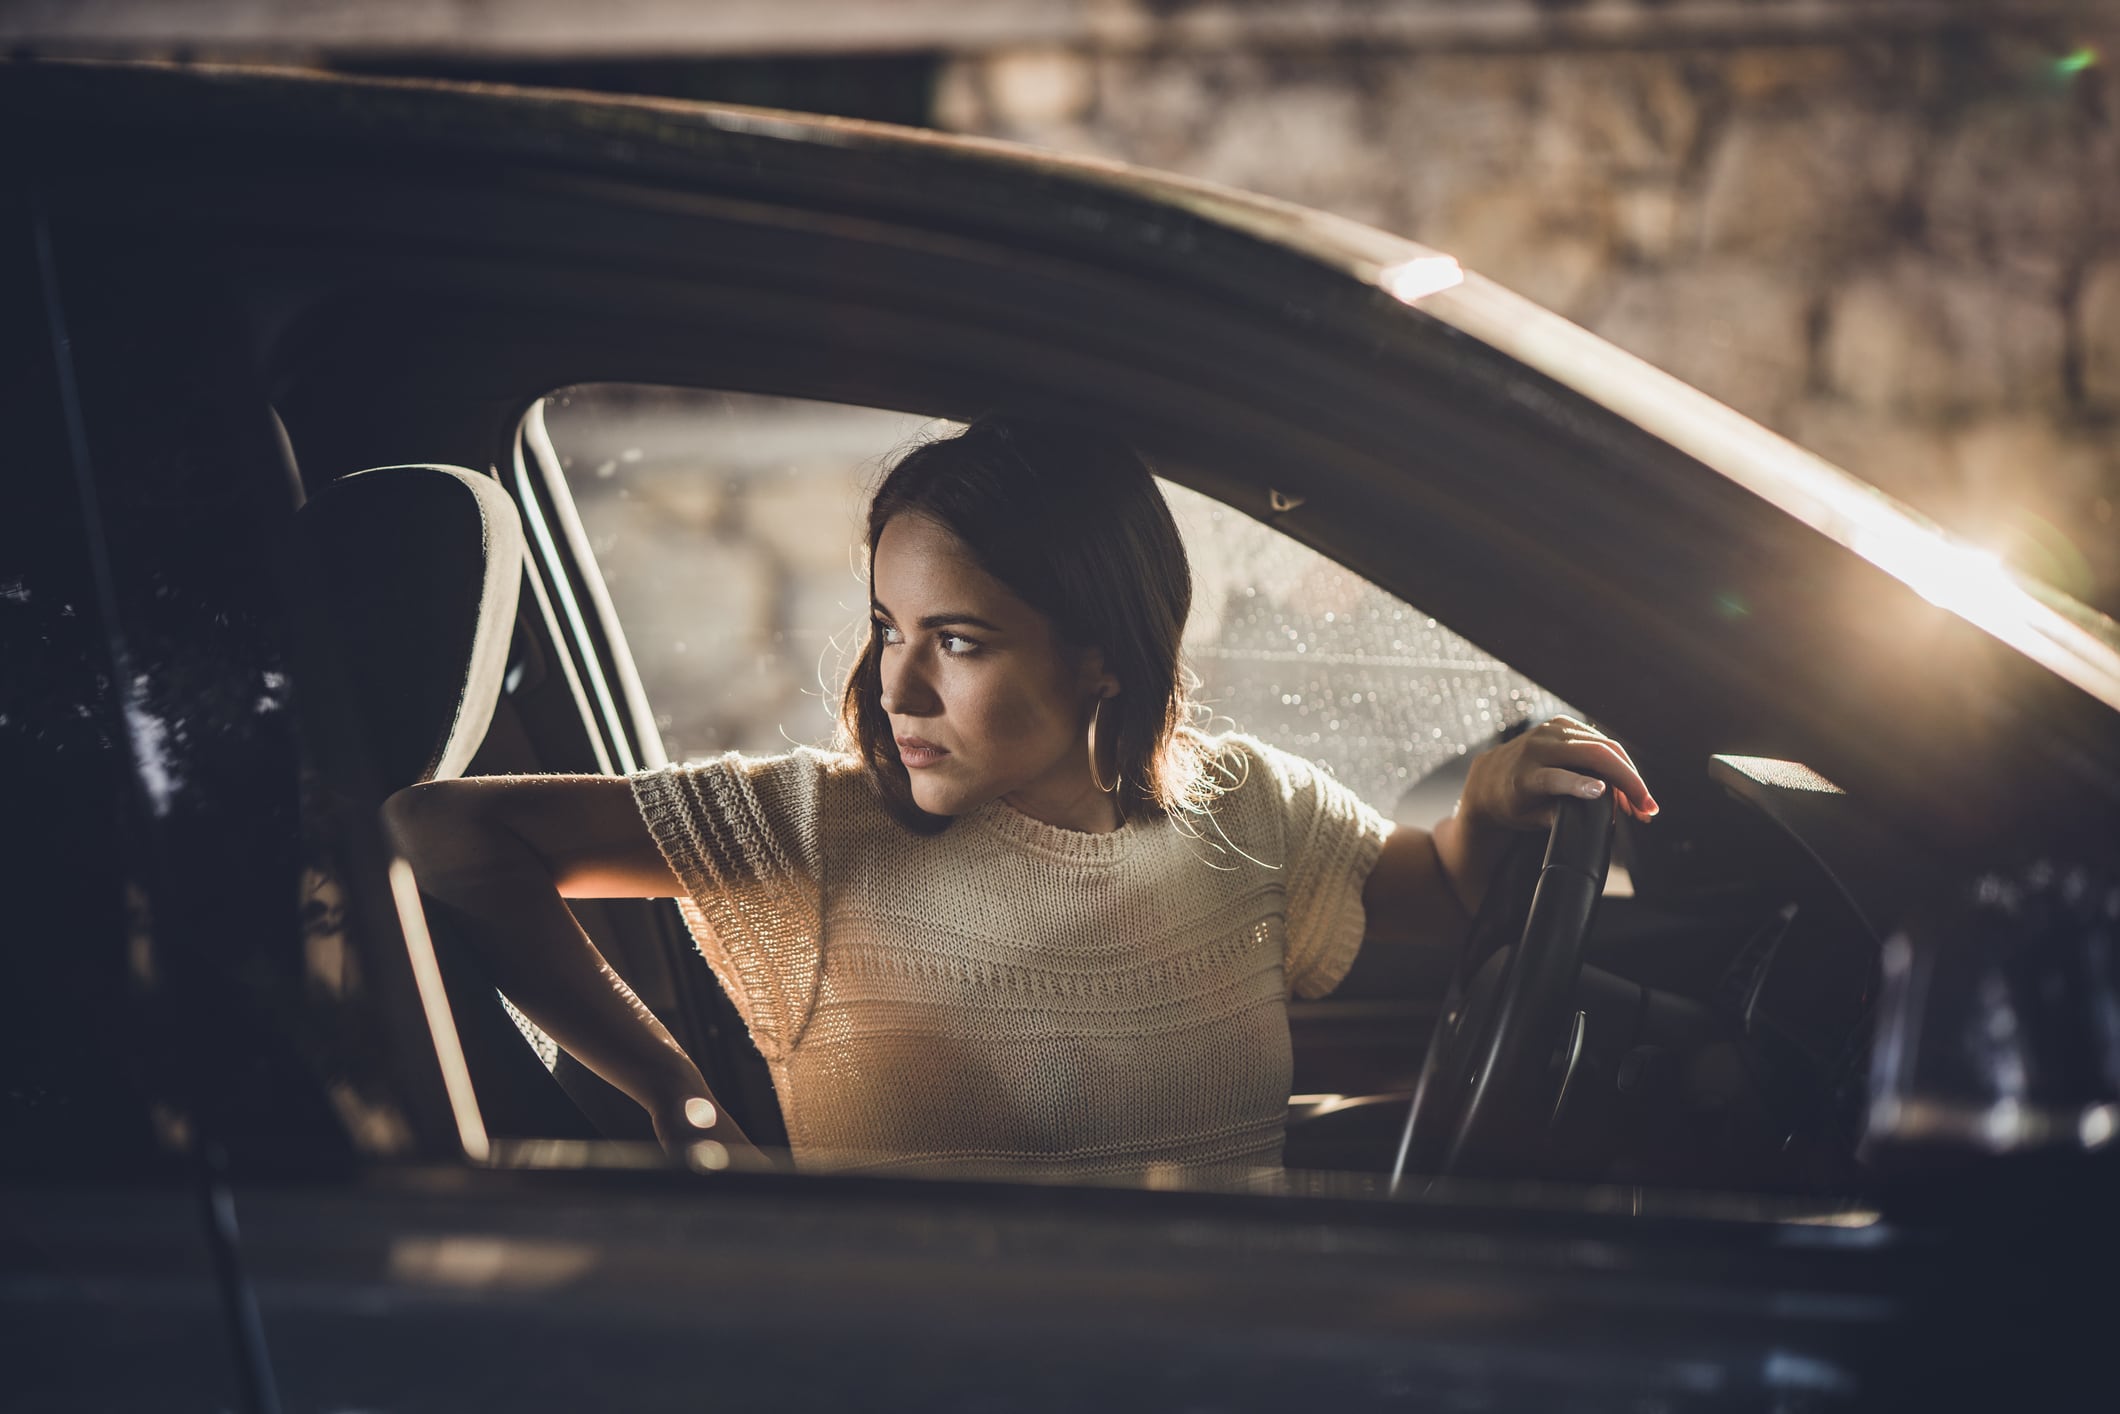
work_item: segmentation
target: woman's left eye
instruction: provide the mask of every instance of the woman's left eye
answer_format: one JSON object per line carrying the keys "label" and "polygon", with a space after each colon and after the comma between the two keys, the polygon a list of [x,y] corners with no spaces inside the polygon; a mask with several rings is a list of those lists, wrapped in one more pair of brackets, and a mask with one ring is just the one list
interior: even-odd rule
{"label": "woman's left eye", "polygon": [[981,646],[978,642],[962,635],[945,633],[938,638],[947,656],[967,656],[978,651]]}

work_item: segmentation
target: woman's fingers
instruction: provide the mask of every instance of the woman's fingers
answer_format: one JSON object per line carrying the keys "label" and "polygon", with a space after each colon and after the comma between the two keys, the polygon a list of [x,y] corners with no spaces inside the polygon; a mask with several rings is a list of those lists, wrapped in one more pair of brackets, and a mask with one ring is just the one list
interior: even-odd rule
{"label": "woman's fingers", "polygon": [[1571,767],[1596,774],[1617,786],[1633,805],[1650,814],[1655,813],[1657,807],[1645,783],[1625,753],[1607,738],[1594,741],[1572,741],[1561,749],[1563,761]]}
{"label": "woman's fingers", "polygon": [[1598,778],[1555,767],[1544,767],[1529,772],[1523,779],[1524,791],[1531,799],[1526,803],[1537,810],[1545,799],[1556,796],[1574,796],[1593,799],[1601,797],[1607,789],[1606,782]]}
{"label": "woman's fingers", "polygon": [[1460,811],[1506,828],[1527,829],[1549,826],[1556,814],[1555,797],[1601,798],[1611,789],[1619,807],[1632,817],[1646,822],[1660,812],[1658,805],[1624,747],[1587,724],[1571,717],[1555,717],[1474,760]]}
{"label": "woman's fingers", "polygon": [[1564,730],[1564,734],[1570,741],[1602,742],[1616,751],[1632,767],[1631,757],[1622,744],[1591,728],[1571,727]]}
{"label": "woman's fingers", "polygon": [[1609,738],[1581,726],[1572,719],[1555,718],[1551,724],[1555,731],[1535,733],[1525,738],[1527,758],[1538,763],[1538,768],[1521,777],[1525,790],[1538,795],[1581,794],[1583,777],[1596,777],[1611,782],[1620,792],[1622,805],[1636,818],[1646,820],[1660,812],[1657,803],[1624,748]]}

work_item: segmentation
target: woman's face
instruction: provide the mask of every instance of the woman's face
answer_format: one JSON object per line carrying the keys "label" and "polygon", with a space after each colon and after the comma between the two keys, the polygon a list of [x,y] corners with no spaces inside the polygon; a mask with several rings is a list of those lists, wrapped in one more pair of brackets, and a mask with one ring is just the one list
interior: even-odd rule
{"label": "woman's face", "polygon": [[893,516],[879,536],[872,564],[875,629],[880,642],[881,700],[919,808],[937,815],[957,816],[999,797],[1037,819],[1073,829],[1108,830],[1116,825],[1116,811],[1091,778],[1084,733],[1095,699],[1118,689],[1094,651],[1071,650],[1056,640],[1050,622],[976,564],[957,536],[924,515]]}

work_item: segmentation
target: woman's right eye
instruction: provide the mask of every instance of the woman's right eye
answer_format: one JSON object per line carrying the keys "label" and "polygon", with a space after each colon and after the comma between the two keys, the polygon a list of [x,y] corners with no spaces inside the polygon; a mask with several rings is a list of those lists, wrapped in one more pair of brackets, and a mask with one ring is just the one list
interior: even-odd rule
{"label": "woman's right eye", "polygon": [[874,629],[879,641],[886,645],[893,645],[902,641],[901,637],[894,626],[881,620],[873,621]]}

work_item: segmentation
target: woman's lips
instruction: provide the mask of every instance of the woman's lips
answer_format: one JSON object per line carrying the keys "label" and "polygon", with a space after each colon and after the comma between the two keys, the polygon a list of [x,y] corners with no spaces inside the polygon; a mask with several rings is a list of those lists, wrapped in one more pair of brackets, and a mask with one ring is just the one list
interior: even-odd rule
{"label": "woman's lips", "polygon": [[934,766],[950,753],[946,749],[917,737],[897,737],[896,742],[901,761],[909,769],[920,769]]}

